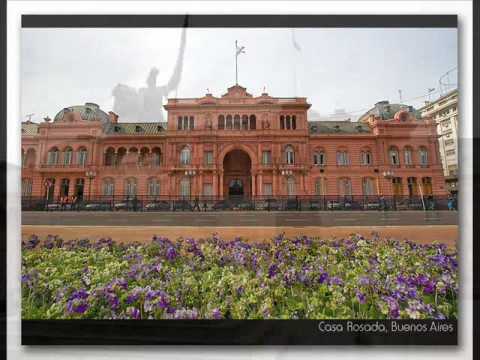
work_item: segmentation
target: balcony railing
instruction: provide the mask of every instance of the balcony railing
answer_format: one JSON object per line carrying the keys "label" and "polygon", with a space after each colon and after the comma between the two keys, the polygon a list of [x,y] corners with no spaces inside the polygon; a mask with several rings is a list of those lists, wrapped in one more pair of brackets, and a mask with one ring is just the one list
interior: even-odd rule
{"label": "balcony railing", "polygon": [[67,164],[61,163],[56,163],[52,164],[48,163],[43,163],[39,166],[42,168],[85,168],[90,166],[90,164],[85,164],[87,163],[82,164],[74,163]]}

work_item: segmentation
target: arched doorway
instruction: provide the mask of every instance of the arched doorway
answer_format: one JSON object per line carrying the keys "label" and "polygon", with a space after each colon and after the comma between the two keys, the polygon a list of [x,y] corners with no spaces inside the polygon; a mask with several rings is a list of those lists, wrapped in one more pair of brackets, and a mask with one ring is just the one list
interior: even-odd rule
{"label": "arched doorway", "polygon": [[225,198],[242,198],[251,196],[251,160],[248,154],[241,150],[236,149],[229,152],[225,155],[223,163],[224,176],[223,183],[223,193]]}

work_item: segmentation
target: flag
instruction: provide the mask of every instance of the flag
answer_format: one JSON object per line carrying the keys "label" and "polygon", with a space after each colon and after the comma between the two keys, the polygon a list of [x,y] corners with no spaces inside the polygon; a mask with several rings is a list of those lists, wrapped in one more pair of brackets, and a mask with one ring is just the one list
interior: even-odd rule
{"label": "flag", "polygon": [[300,52],[301,51],[301,47],[300,46],[296,40],[294,30],[293,28],[291,31],[292,40],[292,44],[295,49]]}

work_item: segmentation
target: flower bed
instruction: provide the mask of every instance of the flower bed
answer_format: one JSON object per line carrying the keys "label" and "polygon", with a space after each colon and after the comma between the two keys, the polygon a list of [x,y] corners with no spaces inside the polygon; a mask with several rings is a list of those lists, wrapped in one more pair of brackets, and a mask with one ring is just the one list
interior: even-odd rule
{"label": "flower bed", "polygon": [[22,245],[22,319],[65,319],[78,318],[101,319],[361,319],[409,318],[450,319],[457,317],[457,262],[455,253],[442,244],[420,245],[407,241],[380,240],[376,235],[369,240],[359,236],[333,241],[311,239],[306,237],[287,239],[280,235],[268,243],[250,244],[239,239],[224,241],[215,235],[205,240],[183,239],[173,242],[165,238],[155,236],[150,244],[116,244],[110,239],[64,241],[57,237],[50,236],[42,243],[35,235]]}

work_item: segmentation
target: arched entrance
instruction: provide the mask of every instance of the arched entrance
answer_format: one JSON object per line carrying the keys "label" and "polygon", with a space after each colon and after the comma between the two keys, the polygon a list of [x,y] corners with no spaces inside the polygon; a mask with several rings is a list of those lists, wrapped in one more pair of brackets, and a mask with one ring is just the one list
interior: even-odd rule
{"label": "arched entrance", "polygon": [[223,165],[224,174],[223,185],[223,194],[225,198],[242,198],[251,196],[251,160],[248,154],[241,150],[236,149],[228,152],[224,158]]}

